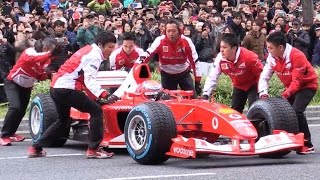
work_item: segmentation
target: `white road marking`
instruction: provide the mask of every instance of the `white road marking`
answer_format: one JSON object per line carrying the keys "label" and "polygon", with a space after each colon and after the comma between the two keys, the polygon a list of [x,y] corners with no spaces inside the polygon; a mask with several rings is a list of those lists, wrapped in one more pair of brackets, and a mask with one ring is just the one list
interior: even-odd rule
{"label": "white road marking", "polygon": [[[74,156],[82,156],[85,154],[79,153],[75,153],[73,154],[51,154],[53,155],[47,154],[46,158],[47,157],[59,157]],[[22,156],[18,157],[0,157],[0,160],[4,160],[17,159],[26,159],[29,157],[27,156]]]}
{"label": "white road marking", "polygon": [[131,180],[144,179],[161,178],[166,178],[179,177],[196,176],[203,176],[216,175],[216,173],[195,173],[191,174],[179,174],[165,175],[149,176],[130,177],[115,178],[107,179],[99,179],[102,180]]}
{"label": "white road marking", "polygon": [[320,124],[309,124],[309,127],[320,127]]}

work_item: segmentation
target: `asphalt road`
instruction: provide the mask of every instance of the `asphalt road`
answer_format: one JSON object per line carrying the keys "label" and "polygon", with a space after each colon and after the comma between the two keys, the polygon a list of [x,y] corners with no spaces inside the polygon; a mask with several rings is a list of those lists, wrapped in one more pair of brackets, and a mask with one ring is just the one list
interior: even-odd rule
{"label": "asphalt road", "polygon": [[320,125],[312,125],[311,129],[313,137],[314,144],[318,151],[314,154],[305,156],[297,155],[293,152],[282,159],[264,159],[256,156],[250,157],[236,157],[212,155],[206,158],[201,158],[193,160],[173,159],[169,159],[165,164],[156,166],[146,166],[135,163],[127,154],[126,150],[119,150],[113,151],[117,154],[114,158],[105,160],[90,159],[85,159],[84,154],[86,149],[86,145],[78,142],[70,141],[62,148],[47,148],[48,157],[31,159],[27,159],[27,147],[31,145],[30,141],[23,142],[14,144],[10,147],[0,147],[0,179],[6,180],[11,179],[24,179],[60,179],[120,179],[126,180],[133,179],[188,179],[192,180],[213,179],[221,179],[225,180],[234,179],[239,180],[243,179],[247,180],[268,179],[273,179],[298,180],[306,179],[310,180],[319,179],[320,175]]}

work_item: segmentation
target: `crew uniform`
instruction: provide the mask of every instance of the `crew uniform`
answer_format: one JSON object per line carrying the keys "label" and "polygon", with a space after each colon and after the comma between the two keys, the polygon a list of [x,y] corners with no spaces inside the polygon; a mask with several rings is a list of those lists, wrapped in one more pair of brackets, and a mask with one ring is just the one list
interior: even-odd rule
{"label": "crew uniform", "polygon": [[179,39],[174,43],[169,40],[166,35],[162,35],[157,37],[150,47],[146,50],[148,55],[145,60],[147,63],[155,54],[159,54],[159,65],[161,72],[161,81],[163,88],[171,90],[176,90],[178,85],[183,90],[194,90],[193,80],[190,74],[191,68],[195,76],[195,82],[200,83],[201,79],[201,74],[198,59],[198,55],[196,51],[195,47],[190,38],[183,35],[180,35]]}
{"label": "crew uniform", "polygon": [[260,97],[264,95],[268,95],[268,82],[272,76],[274,72],[275,72],[285,87],[285,91],[281,95],[288,100],[292,106],[297,115],[299,123],[299,131],[304,133],[306,141],[304,146],[313,147],[311,140],[311,135],[308,126],[306,118],[304,113],[306,108],[314,96],[318,88],[318,78],[316,73],[312,66],[306,58],[304,54],[300,51],[289,44],[286,44],[286,48],[282,59],[275,59],[269,54],[267,61],[262,73],[259,82],[259,93]]}
{"label": "crew uniform", "polygon": [[223,58],[221,53],[218,54],[215,60],[214,65],[209,75],[206,80],[203,91],[203,95],[210,96],[213,89],[216,89],[217,81],[221,73],[228,75],[231,79],[234,87],[232,97],[231,108],[232,108],[241,113],[242,113],[247,99],[249,100],[249,107],[258,97],[257,90],[257,86],[260,75],[262,71],[263,67],[257,55],[253,52],[246,49],[242,47],[238,47],[236,54],[236,60],[233,62]]}
{"label": "crew uniform", "polygon": [[46,67],[51,63],[51,53],[49,52],[37,53],[34,48],[28,48],[22,53],[17,62],[10,71],[4,84],[4,88],[9,102],[9,108],[4,120],[4,124],[2,129],[1,136],[2,138],[7,137],[14,135],[21,121],[25,114],[25,111],[28,105],[30,97],[31,92],[35,82],[47,79],[47,74],[45,71]]}
{"label": "crew uniform", "polygon": [[144,55],[144,50],[136,46],[133,51],[129,54],[127,54],[123,49],[121,45],[119,48],[112,52],[109,58],[110,65],[110,69],[113,70],[118,70],[124,67],[124,68],[128,70],[132,68],[134,64],[135,61],[140,57]]}
{"label": "crew uniform", "polygon": [[[41,148],[47,145],[60,135],[62,135],[68,125],[70,114],[70,108],[73,107],[82,112],[86,112],[90,113],[89,148],[95,149],[98,148],[103,136],[103,115],[102,110],[99,104],[94,101],[99,97],[104,98],[109,94],[104,90],[101,87],[95,79],[99,67],[104,58],[101,50],[95,43],[84,47],[71,56],[60,68],[57,74],[54,75],[51,84],[50,94],[55,103],[59,117],[59,119],[48,128],[40,139],[32,146],[36,148]],[[86,95],[82,90],[86,90],[88,95]]]}

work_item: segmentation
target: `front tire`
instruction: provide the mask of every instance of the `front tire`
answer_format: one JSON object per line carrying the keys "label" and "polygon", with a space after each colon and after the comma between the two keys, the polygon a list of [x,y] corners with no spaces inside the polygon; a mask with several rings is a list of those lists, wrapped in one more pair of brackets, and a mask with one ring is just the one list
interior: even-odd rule
{"label": "front tire", "polygon": [[[266,136],[272,134],[273,130],[283,130],[289,133],[297,134],[299,131],[298,118],[297,120],[296,114],[291,105],[287,100],[282,98],[277,97],[275,98],[271,98],[264,100],[260,99],[253,103],[249,109],[246,117],[250,120],[257,130],[258,134],[257,141],[261,137]],[[261,157],[270,158],[280,158],[290,153],[292,151],[283,151],[281,152],[272,153],[270,154],[260,155]]]}
{"label": "front tire", "polygon": [[[49,94],[41,94],[39,95],[38,95],[32,100],[30,108],[29,119],[30,132],[32,140],[36,143],[41,137],[43,134],[50,126],[52,124],[56,121],[58,117],[54,103]],[[59,147],[63,146],[66,142],[68,138],[61,138],[57,139],[48,146],[52,147]]]}
{"label": "front tire", "polygon": [[147,102],[139,105],[133,108],[130,112],[127,118],[125,125],[125,140],[129,154],[135,161],[141,164],[160,164],[168,160],[170,158],[166,154],[170,149],[172,143],[171,139],[177,136],[175,119],[170,109],[165,105],[160,103],[154,102]]}

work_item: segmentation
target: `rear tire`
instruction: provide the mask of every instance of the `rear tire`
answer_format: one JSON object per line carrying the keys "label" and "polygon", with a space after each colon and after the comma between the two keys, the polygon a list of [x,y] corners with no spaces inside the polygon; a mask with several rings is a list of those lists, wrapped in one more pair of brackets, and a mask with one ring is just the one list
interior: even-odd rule
{"label": "rear tire", "polygon": [[172,143],[171,139],[177,136],[175,119],[170,109],[165,105],[160,103],[154,102],[147,102],[139,105],[133,108],[130,112],[127,118],[125,125],[125,140],[129,154],[135,161],[141,164],[160,164],[168,160],[170,158],[166,154],[170,149]]}
{"label": "rear tire", "polygon": [[[47,129],[57,120],[58,116],[57,114],[55,105],[53,101],[50,96],[51,95],[45,94],[41,94],[39,95],[38,95],[32,100],[30,108],[29,119],[30,132],[32,140],[36,143]],[[67,141],[67,137],[63,138],[59,138],[54,141],[48,146],[52,147],[59,147],[63,146],[66,142]]]}
{"label": "rear tire", "polygon": [[[264,136],[272,134],[273,130],[283,130],[289,133],[297,134],[299,131],[299,127],[297,118],[296,114],[291,105],[286,99],[278,97],[274,98],[270,98],[265,100],[262,99],[255,101],[249,109],[247,114],[247,118],[251,121],[257,130],[258,134],[257,140]],[[261,157],[270,158],[280,158],[290,153],[292,151],[284,151],[282,152],[278,152],[269,154],[261,155]]]}

